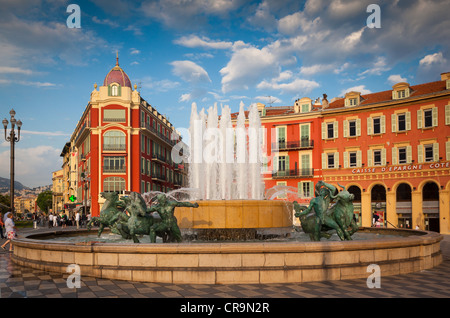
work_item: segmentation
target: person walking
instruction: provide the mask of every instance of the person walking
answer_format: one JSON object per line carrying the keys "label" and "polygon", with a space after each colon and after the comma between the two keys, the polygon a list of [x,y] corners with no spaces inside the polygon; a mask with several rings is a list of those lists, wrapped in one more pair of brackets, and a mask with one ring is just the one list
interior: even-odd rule
{"label": "person walking", "polygon": [[51,213],[49,213],[48,220],[48,226],[50,229],[53,225],[53,214]]}
{"label": "person walking", "polygon": [[5,239],[5,235],[3,233],[4,229],[4,225],[3,218],[2,214],[0,212],[0,231],[1,239]]}
{"label": "person walking", "polygon": [[12,250],[12,245],[11,241],[15,238],[16,234],[16,228],[13,219],[13,215],[11,212],[7,212],[5,216],[6,217],[5,224],[6,231],[7,235],[7,241],[0,247],[4,250],[6,250],[5,246],[9,243],[10,244],[9,249],[10,253]]}
{"label": "person walking", "polygon": [[77,211],[75,217],[75,218],[77,229],[79,229],[80,221],[80,216],[79,211]]}

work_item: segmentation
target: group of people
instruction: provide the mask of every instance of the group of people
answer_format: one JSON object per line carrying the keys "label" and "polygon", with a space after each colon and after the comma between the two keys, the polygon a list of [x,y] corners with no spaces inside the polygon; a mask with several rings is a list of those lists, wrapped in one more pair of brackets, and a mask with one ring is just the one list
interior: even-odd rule
{"label": "group of people", "polygon": [[53,227],[60,226],[64,229],[67,225],[72,226],[77,226],[77,229],[81,227],[86,227],[86,224],[90,221],[91,217],[89,211],[87,215],[83,213],[81,215],[78,211],[70,217],[66,214],[62,212],[58,214],[56,213],[50,213],[46,219],[47,222],[48,220],[48,228]]}

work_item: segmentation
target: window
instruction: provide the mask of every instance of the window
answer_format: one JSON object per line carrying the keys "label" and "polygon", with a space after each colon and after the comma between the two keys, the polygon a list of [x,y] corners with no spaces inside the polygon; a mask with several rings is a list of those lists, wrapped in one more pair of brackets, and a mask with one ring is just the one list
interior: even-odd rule
{"label": "window", "polygon": [[433,144],[427,144],[429,145],[424,145],[424,160],[425,162],[429,162],[433,161],[434,158],[433,153]]}
{"label": "window", "polygon": [[357,104],[357,98],[350,98],[349,101],[350,106],[356,106]]}
{"label": "window", "polygon": [[278,145],[279,148],[285,148],[286,144],[286,127],[277,127],[277,131]]}
{"label": "window", "polygon": [[125,109],[105,109],[103,113],[104,114],[103,119],[103,121],[108,122],[125,122],[126,120]]}
{"label": "window", "polygon": [[381,165],[382,163],[382,155],[381,150],[375,150],[374,149],[373,154],[374,165]]}
{"label": "window", "polygon": [[407,148],[405,147],[400,147],[402,148],[398,148],[398,163],[401,164],[406,164],[407,162]]}
{"label": "window", "polygon": [[380,134],[381,132],[381,119],[380,117],[376,117],[374,118],[373,119],[373,134]]}
{"label": "window", "polygon": [[120,86],[116,85],[111,85],[110,88],[110,94],[108,95],[113,96],[120,96]]}
{"label": "window", "polygon": [[301,111],[302,113],[309,112],[310,110],[310,105],[308,104],[302,104],[301,107]]}
{"label": "window", "polygon": [[352,167],[357,167],[357,152],[350,152],[349,155],[349,166]]}
{"label": "window", "polygon": [[303,197],[313,197],[314,195],[313,190],[314,192],[314,183],[309,181],[305,182],[298,182],[298,195],[300,198]]}
{"label": "window", "polygon": [[351,120],[350,122],[349,120],[349,136],[351,136],[352,137],[357,135],[356,132],[356,122],[355,120]]}
{"label": "window", "polygon": [[126,148],[125,139],[125,135],[123,132],[117,131],[108,131],[104,133],[103,142],[103,150],[125,150]]}
{"label": "window", "polygon": [[328,153],[327,156],[327,168],[332,169],[330,168],[335,168],[335,161],[334,154],[330,153]]}
{"label": "window", "polygon": [[103,182],[103,191],[106,192],[120,192],[125,190],[125,179],[124,179],[120,177],[107,177],[109,178],[105,178]]}
{"label": "window", "polygon": [[397,115],[398,125],[398,131],[405,131],[406,129],[406,116],[404,113],[402,114]]}
{"label": "window", "polygon": [[405,132],[411,130],[411,113],[407,111],[405,112],[396,114],[392,114],[391,119],[392,128],[392,132]]}
{"label": "window", "polygon": [[397,98],[405,98],[407,96],[405,88],[404,90],[401,90],[397,91]]}
{"label": "window", "polygon": [[[287,195],[286,197],[286,193],[285,191],[281,191],[281,192],[277,197],[277,198],[282,199],[286,199]],[[288,184],[285,182],[277,182],[277,187],[278,185],[281,186],[285,186]]]}
{"label": "window", "polygon": [[278,159],[278,171],[286,171],[286,157],[284,156],[279,156]]}
{"label": "window", "polygon": [[327,126],[327,138],[330,139],[334,138],[334,127],[333,123],[328,123]]}
{"label": "window", "polygon": [[105,173],[124,173],[125,171],[125,157],[123,156],[111,156],[109,157],[104,157],[103,164],[103,168]]}
{"label": "window", "polygon": [[424,123],[423,121],[424,127],[425,128],[432,127],[433,125],[433,120],[432,109],[427,109],[423,111],[424,119]]}
{"label": "window", "polygon": [[332,122],[330,122],[322,123],[322,139],[333,139],[338,138],[338,122],[336,121]]}

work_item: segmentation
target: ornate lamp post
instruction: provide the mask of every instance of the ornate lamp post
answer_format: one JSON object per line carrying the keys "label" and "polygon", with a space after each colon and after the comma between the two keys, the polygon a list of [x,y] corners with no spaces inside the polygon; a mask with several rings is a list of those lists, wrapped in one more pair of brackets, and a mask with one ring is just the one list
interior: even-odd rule
{"label": "ornate lamp post", "polygon": [[[15,214],[14,203],[14,144],[20,140],[20,131],[22,124],[21,120],[16,120],[14,116],[16,114],[13,108],[10,112],[10,117],[11,129],[7,137],[8,120],[5,118],[2,122],[4,127],[5,135],[5,140],[11,144],[10,157],[10,200],[11,213]],[[16,124],[18,129],[18,134],[16,137],[15,128]]]}

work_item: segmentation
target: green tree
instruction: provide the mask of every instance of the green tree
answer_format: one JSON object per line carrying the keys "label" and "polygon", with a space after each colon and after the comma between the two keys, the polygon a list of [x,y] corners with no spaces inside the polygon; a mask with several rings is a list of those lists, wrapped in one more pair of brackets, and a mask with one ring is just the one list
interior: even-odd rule
{"label": "green tree", "polygon": [[10,209],[10,196],[8,195],[1,195],[0,193],[0,211],[3,213],[5,213],[9,211]]}
{"label": "green tree", "polygon": [[38,196],[37,201],[36,201],[39,208],[45,213],[47,213],[49,208],[53,207],[52,206],[52,191],[42,191]]}

